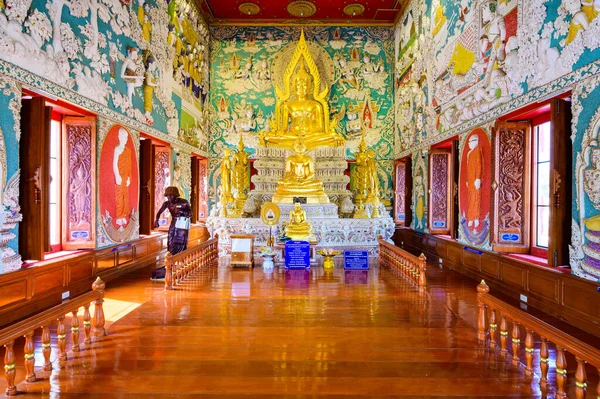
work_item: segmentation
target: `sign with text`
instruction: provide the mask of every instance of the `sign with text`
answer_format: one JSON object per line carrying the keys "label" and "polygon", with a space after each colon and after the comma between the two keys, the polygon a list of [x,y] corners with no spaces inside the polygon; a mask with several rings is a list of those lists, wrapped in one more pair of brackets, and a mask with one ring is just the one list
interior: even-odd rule
{"label": "sign with text", "polygon": [[344,250],[344,270],[369,270],[369,260],[368,251],[364,250]]}
{"label": "sign with text", "polygon": [[305,241],[287,241],[285,244],[285,267],[288,269],[305,269],[310,267],[310,246],[309,242]]}

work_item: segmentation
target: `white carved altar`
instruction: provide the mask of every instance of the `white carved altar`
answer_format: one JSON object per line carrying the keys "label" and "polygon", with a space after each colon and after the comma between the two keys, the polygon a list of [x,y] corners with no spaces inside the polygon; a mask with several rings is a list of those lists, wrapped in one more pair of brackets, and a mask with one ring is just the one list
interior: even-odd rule
{"label": "white carved altar", "polygon": [[[343,219],[328,217],[309,217],[317,242],[317,250],[328,248],[341,250],[350,249],[359,249],[368,250],[371,257],[378,256],[378,237],[380,236],[384,239],[390,241],[394,231],[394,223],[392,218],[388,216],[380,218],[366,219]],[[208,217],[206,225],[212,238],[218,234],[219,240],[220,257],[229,255],[231,243],[230,236],[234,234],[255,234],[255,250],[257,254],[261,246],[265,246],[269,233],[269,227],[263,224],[260,218],[240,218]],[[279,236],[282,222],[288,220],[281,217],[279,225],[272,228],[272,233],[275,237]]]}

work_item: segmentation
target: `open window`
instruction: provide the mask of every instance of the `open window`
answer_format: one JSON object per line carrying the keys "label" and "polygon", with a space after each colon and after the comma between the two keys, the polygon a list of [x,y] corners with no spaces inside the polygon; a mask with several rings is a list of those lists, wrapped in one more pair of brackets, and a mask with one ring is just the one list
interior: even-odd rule
{"label": "open window", "polygon": [[526,254],[542,260],[544,264],[555,266],[568,264],[568,245],[570,240],[572,147],[570,137],[570,122],[571,118],[570,101],[567,95],[515,112],[496,124],[494,131],[495,162],[494,169],[494,213],[492,243],[495,251],[509,253]]}
{"label": "open window", "polygon": [[204,222],[208,215],[208,160],[204,158],[194,155],[192,155],[191,163],[192,173],[192,191],[190,200],[192,209],[192,223],[200,222]]}
{"label": "open window", "polygon": [[20,204],[23,215],[23,221],[20,226],[19,241],[20,252],[25,260],[43,260],[48,253],[64,250],[95,248],[95,166],[96,118],[89,112],[55,98],[50,98],[28,89],[23,89],[21,116],[22,133],[20,143],[20,161],[21,169],[20,192]]}

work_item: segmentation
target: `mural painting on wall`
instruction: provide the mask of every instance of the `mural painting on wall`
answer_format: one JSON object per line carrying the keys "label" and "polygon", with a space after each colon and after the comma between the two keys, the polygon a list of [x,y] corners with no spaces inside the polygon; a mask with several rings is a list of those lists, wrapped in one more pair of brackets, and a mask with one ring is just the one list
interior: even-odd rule
{"label": "mural painting on wall", "polygon": [[466,135],[462,143],[462,151],[459,180],[459,205],[460,209],[459,232],[460,241],[465,243],[489,248],[489,239],[491,196],[491,183],[492,179],[491,162],[492,157],[490,141],[486,131],[481,128],[476,128]]}
{"label": "mural painting on wall", "polygon": [[570,250],[570,261],[573,274],[600,282],[600,103],[598,96],[600,92],[600,76],[595,76],[575,89],[573,99],[573,131],[575,157],[574,158],[574,178],[575,182],[574,191],[572,231],[572,244]]}
{"label": "mural painting on wall", "polygon": [[[155,198],[154,209],[159,210],[166,200],[165,195],[165,191],[166,187],[171,186],[171,170],[170,149],[163,147],[156,147],[155,151],[154,160],[155,179],[154,184],[155,189],[154,198]],[[170,212],[167,209],[158,219],[159,227],[163,227],[168,228],[170,221]]]}
{"label": "mural painting on wall", "polygon": [[400,162],[395,167],[395,193],[396,191],[395,200],[395,222],[400,223],[404,223],[406,218],[405,206],[406,202],[405,196],[406,196],[406,162]]}
{"label": "mural painting on wall", "polygon": [[108,131],[102,144],[99,161],[99,209],[103,227],[109,239],[115,242],[123,242],[128,240],[138,231],[139,181],[137,150],[132,137],[126,128],[115,124]]}
{"label": "mural painting on wall", "polygon": [[[600,7],[591,2],[543,0],[485,0],[477,2],[436,0],[432,2],[413,0],[403,13],[395,35],[396,59],[396,128],[397,132],[396,157],[406,155],[411,146],[435,135],[446,137],[458,132],[462,125],[475,126],[508,111],[500,106],[510,101],[510,110],[536,101],[541,97],[563,89],[597,71],[594,62],[600,59]],[[427,129],[417,129],[422,124]]]}
{"label": "mural painting on wall", "polygon": [[[392,186],[390,158],[393,151],[393,118],[389,118],[393,104],[391,66],[393,58],[393,31],[389,28],[309,27],[304,29],[310,51],[316,63],[323,82],[330,88],[329,101],[330,113],[336,124],[335,129],[343,135],[347,141],[346,155],[349,159],[358,147],[363,126],[367,128],[366,140],[369,147],[373,148],[382,171],[384,193],[390,198]],[[214,137],[210,149],[213,157],[221,157],[226,147],[235,148],[241,134],[251,153],[258,144],[258,132],[270,130],[276,101],[274,86],[284,87],[283,81],[284,73],[300,35],[300,27],[218,27],[210,29],[212,33],[211,68],[216,72],[211,75],[211,100],[215,122],[210,135]],[[216,168],[211,168],[211,180],[215,177]],[[211,186],[217,187],[214,181]]]}
{"label": "mural painting on wall", "polygon": [[94,201],[95,191],[95,185],[94,178],[96,174],[95,161],[92,154],[95,154],[95,127],[96,122],[95,118],[63,118],[64,145],[68,155],[63,158],[63,171],[65,184],[68,188],[67,198],[63,206],[64,220],[68,222],[63,224],[63,249],[95,248],[95,205]]}
{"label": "mural painting on wall", "polygon": [[[177,137],[179,126],[177,106],[173,93],[190,101],[201,111],[208,86],[208,28],[193,5],[187,0],[171,0],[167,1],[149,0],[122,1],[118,0],[3,0],[5,7],[0,7],[0,59],[16,65],[55,84],[75,91],[79,94],[147,125],[152,125],[160,132]],[[60,96],[59,90],[34,78],[32,82]],[[202,112],[198,112],[198,124],[205,126]],[[25,79],[25,74],[19,74],[20,78]]]}

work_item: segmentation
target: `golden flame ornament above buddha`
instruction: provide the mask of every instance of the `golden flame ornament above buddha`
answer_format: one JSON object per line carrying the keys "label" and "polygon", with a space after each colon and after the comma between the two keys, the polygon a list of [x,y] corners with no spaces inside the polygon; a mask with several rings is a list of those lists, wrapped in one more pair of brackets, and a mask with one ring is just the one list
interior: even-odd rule
{"label": "golden flame ornament above buddha", "polygon": [[278,187],[272,201],[276,203],[293,203],[295,197],[305,197],[307,203],[329,203],[329,199],[324,192],[322,182],[314,177],[313,159],[304,152],[323,146],[341,146],[345,144],[343,136],[335,131],[337,120],[330,121],[327,101],[329,90],[327,86],[321,91],[321,78],[315,62],[311,55],[302,30],[299,41],[284,75],[284,88],[275,87],[277,98],[274,118],[271,124],[272,131],[259,133],[260,144],[290,149],[295,153],[286,159],[286,171],[283,179],[279,181]]}

